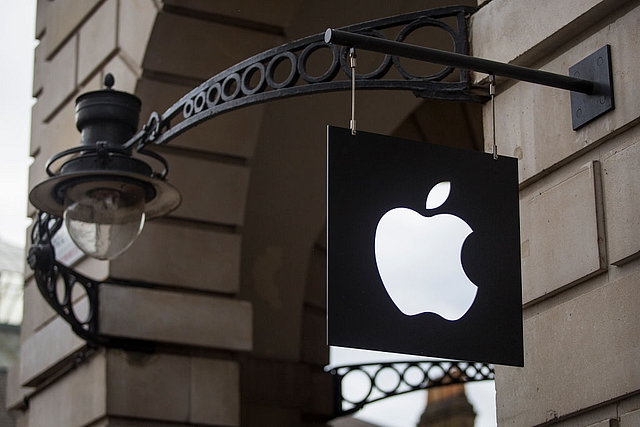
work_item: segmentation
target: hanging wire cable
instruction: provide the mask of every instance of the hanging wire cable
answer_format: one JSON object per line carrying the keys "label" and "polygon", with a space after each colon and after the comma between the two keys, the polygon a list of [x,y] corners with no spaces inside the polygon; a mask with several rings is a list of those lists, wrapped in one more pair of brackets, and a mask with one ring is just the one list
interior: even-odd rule
{"label": "hanging wire cable", "polygon": [[356,134],[355,105],[355,96],[356,64],[356,53],[355,48],[350,48],[349,53],[351,73],[351,115],[350,126],[351,134],[354,135]]}
{"label": "hanging wire cable", "polygon": [[497,147],[496,138],[496,131],[495,127],[496,123],[495,118],[495,94],[496,90],[495,79],[495,75],[491,74],[489,77],[490,86],[489,84],[489,91],[491,99],[492,121],[492,142],[493,144],[492,149],[493,159],[496,160],[498,159]]}

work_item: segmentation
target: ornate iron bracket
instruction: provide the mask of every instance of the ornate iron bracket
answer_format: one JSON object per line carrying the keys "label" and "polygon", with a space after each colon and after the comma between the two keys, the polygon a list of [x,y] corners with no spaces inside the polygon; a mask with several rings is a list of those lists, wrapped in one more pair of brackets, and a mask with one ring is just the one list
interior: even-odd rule
{"label": "ornate iron bracket", "polygon": [[[488,96],[475,94],[471,87],[468,69],[490,72],[500,75],[523,79],[523,75],[563,82],[555,85],[588,94],[576,97],[578,103],[574,115],[580,117],[577,127],[613,108],[613,99],[609,52],[608,46],[572,68],[573,77],[557,75],[468,56],[468,17],[478,8],[465,6],[452,6],[390,17],[349,26],[333,32],[344,43],[349,43],[353,46],[363,42],[364,49],[384,53],[377,69],[369,73],[356,75],[356,87],[360,89],[411,90],[417,97],[455,101],[484,102]],[[146,125],[122,146],[124,150],[135,147],[141,153],[148,144],[164,144],[191,128],[222,113],[273,100],[303,95],[351,89],[351,71],[347,59],[348,48],[326,43],[323,33],[307,37],[258,54],[233,66],[211,78],[189,92],[162,114],[152,113]],[[100,335],[98,324],[98,283],[79,274],[56,261],[51,239],[61,225],[60,218],[40,214],[33,233],[29,261],[41,292],[50,305],[68,322],[79,336],[91,343],[112,345],[114,341]],[[449,59],[434,62],[446,65],[444,69],[430,76],[417,76],[410,73],[401,65],[400,56],[428,60],[432,58],[435,50],[411,45],[404,42],[410,34],[423,27],[432,27],[445,31],[453,40],[454,52],[435,52]],[[74,310],[72,294],[76,285],[82,287],[88,296],[89,306],[87,319],[80,321]],[[329,49],[331,60],[321,75],[311,75],[307,69],[310,58],[320,49]],[[457,81],[450,80],[455,67],[460,67]],[[288,63],[284,78],[277,77]],[[396,34],[393,41],[386,38],[389,33]],[[401,78],[390,75],[392,67]],[[588,80],[580,79],[580,75],[592,79]],[[466,67],[472,62],[477,65]]]}
{"label": "ornate iron bracket", "polygon": [[[126,143],[125,147],[164,144],[191,128],[220,114],[248,106],[290,97],[350,89],[351,73],[347,58],[347,49],[324,43],[324,34],[316,34],[261,53],[239,63],[221,72],[192,90],[162,114],[152,113],[144,129]],[[456,101],[485,102],[488,97],[474,94],[471,90],[468,70],[460,70],[459,81],[444,81],[455,69],[450,66],[431,76],[417,76],[410,73],[403,67],[398,56],[386,54],[377,69],[369,73],[356,75],[356,85],[358,89],[408,90],[423,98]],[[452,6],[395,16],[344,27],[344,31],[365,34],[386,40],[384,30],[397,30],[396,41],[401,42],[416,30],[426,27],[434,27],[445,31],[452,39],[455,53],[469,54],[467,19],[477,8],[466,6]],[[310,57],[323,48],[331,52],[331,60],[321,75],[311,75],[307,70]],[[281,79],[276,78],[276,70],[284,68],[286,77]],[[387,77],[392,66],[402,78]]]}
{"label": "ornate iron bracket", "polygon": [[[90,279],[57,261],[52,239],[62,226],[62,219],[40,211],[31,234],[32,245],[29,251],[28,262],[33,271],[38,289],[50,307],[70,325],[74,333],[82,339],[86,341],[89,347],[95,347],[102,346],[114,348],[121,348],[144,352],[151,352],[155,347],[154,343],[142,340],[113,337],[100,334],[99,329],[99,286],[103,283]],[[83,292],[87,297],[83,301]]]}
{"label": "ornate iron bracket", "polygon": [[[490,364],[475,362],[447,361],[412,361],[377,363],[332,367],[328,369],[333,378],[334,390],[334,418],[355,413],[366,405],[387,398],[415,391],[458,383],[464,383],[491,380],[495,378],[494,366]],[[351,378],[362,383],[363,392],[359,393],[354,397],[344,395],[343,385]],[[383,376],[389,383],[383,384]]]}
{"label": "ornate iron bracket", "polygon": [[[52,238],[62,226],[62,219],[45,213],[39,212],[37,220],[32,230],[31,237],[32,246],[29,251],[28,260],[30,267],[34,270],[34,274],[39,291],[50,306],[69,324],[76,335],[83,339],[90,345],[96,346],[106,344],[107,340],[98,333],[98,283],[80,274],[65,266],[56,260]],[[87,296],[86,316],[80,316],[78,305],[74,304],[74,299],[78,297],[75,290],[77,285]]]}
{"label": "ornate iron bracket", "polygon": [[606,45],[569,69],[571,76],[567,76],[466,55],[386,40],[362,34],[341,30],[326,29],[325,42],[387,54],[391,54],[423,61],[477,71],[494,76],[500,76],[571,91],[572,123],[574,131],[614,108],[613,85],[611,63],[610,46]]}
{"label": "ornate iron bracket", "polygon": [[[347,49],[324,43],[324,33],[310,36],[266,51],[245,60],[214,76],[189,92],[161,115],[153,112],[144,128],[123,145],[123,149],[134,148],[145,155],[144,146],[164,144],[191,128],[222,113],[265,102],[297,96],[350,89],[351,70],[346,57]],[[135,342],[100,335],[98,320],[98,288],[100,283],[84,276],[57,261],[51,240],[62,224],[61,219],[52,215],[40,213],[31,237],[32,245],[29,255],[29,264],[34,271],[38,288],[49,305],[69,323],[75,333],[92,345],[135,347]],[[428,76],[414,76],[404,68],[397,56],[386,54],[377,69],[369,73],[355,75],[358,89],[409,90],[419,97],[444,100],[482,102],[488,98],[472,93],[468,71],[460,70],[458,81],[447,79],[455,69],[449,65],[436,74]],[[402,42],[415,31],[425,27],[432,27],[442,30],[452,38],[455,53],[467,54],[469,49],[467,19],[477,8],[465,6],[453,6],[410,13],[349,26],[342,29],[385,39],[387,33],[395,33],[395,41]],[[310,58],[320,49],[329,49],[332,58],[321,75],[311,75],[307,69]],[[88,314],[83,318],[77,314],[73,295],[78,286],[88,295]],[[86,148],[70,149],[52,158],[50,162],[63,156]],[[393,67],[401,78],[387,76]],[[283,80],[276,78],[288,66]]]}

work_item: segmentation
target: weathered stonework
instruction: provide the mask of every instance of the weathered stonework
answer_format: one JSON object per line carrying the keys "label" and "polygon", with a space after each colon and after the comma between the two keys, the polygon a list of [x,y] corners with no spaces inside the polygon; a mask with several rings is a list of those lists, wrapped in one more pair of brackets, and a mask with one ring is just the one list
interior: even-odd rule
{"label": "weathered stonework", "polygon": [[[158,151],[170,161],[169,181],[181,191],[184,204],[165,219],[148,223],[138,241],[119,259],[101,264],[83,258],[74,267],[84,274],[110,282],[101,286],[100,331],[112,337],[146,340],[156,345],[155,353],[100,348],[92,352],[43,301],[30,274],[27,279],[20,365],[11,370],[9,405],[18,411],[19,426],[119,427],[176,426],[322,426],[331,415],[332,384],[323,369],[328,362],[325,332],[326,124],[347,126],[349,115],[348,93],[329,93],[302,99],[286,99],[230,112],[185,133]],[[575,132],[571,129],[569,92],[498,78],[495,131],[499,154],[519,157],[525,348],[525,368],[497,367],[498,425],[632,427],[640,423],[640,345],[637,336],[640,271],[639,175],[640,141],[640,87],[637,83],[640,5],[636,0],[588,0],[517,2],[509,0],[468,0],[482,7],[470,17],[473,55],[564,74],[570,66],[604,45],[611,44],[616,109]],[[41,43],[36,50],[33,93],[38,99],[33,108],[30,187],[44,179],[47,158],[80,142],[74,122],[74,100],[79,94],[101,89],[105,73],[116,74],[116,89],[136,94],[143,100],[141,127],[153,111],[161,113],[205,79],[254,54],[294,39],[351,23],[460,2],[322,2],[297,0],[214,2],[203,0],[39,0],[35,32]],[[369,131],[435,141],[470,149],[491,148],[493,127],[490,102],[483,106],[484,142],[477,107],[426,101],[401,92],[366,92],[357,94],[358,127]],[[361,69],[377,66],[378,57],[364,53],[358,58]],[[474,74],[475,83],[484,84],[487,76]]]}
{"label": "weathered stonework", "polygon": [[[527,83],[500,80],[494,106],[496,113],[495,134],[500,154],[518,157],[521,188],[521,225],[523,281],[525,368],[498,367],[496,375],[498,425],[618,426],[632,424],[640,403],[632,396],[640,390],[638,359],[640,348],[635,331],[639,275],[637,236],[639,231],[637,194],[640,183],[636,178],[640,155],[637,145],[639,111],[637,88],[638,62],[634,51],[640,39],[636,30],[640,9],[637,2],[611,0],[571,1],[561,7],[544,1],[526,8],[516,2],[495,0],[483,3],[483,8],[472,17],[474,55],[565,74],[570,66],[607,44],[611,46],[615,109],[576,131],[571,128],[570,97],[568,92]],[[486,104],[484,113],[485,133],[493,130],[491,104]],[[479,82],[486,76],[478,74],[475,80]]]}

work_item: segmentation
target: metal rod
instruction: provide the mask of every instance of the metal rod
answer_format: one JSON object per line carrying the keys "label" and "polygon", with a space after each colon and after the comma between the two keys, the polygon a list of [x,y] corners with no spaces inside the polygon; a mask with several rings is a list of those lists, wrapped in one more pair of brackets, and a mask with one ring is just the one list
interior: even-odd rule
{"label": "metal rod", "polygon": [[441,50],[408,44],[330,28],[325,31],[325,42],[371,51],[429,62],[437,64],[486,73],[552,87],[588,94],[593,94],[595,85],[592,81],[528,68]]}
{"label": "metal rod", "polygon": [[355,105],[355,100],[356,78],[356,55],[355,48],[351,48],[349,54],[350,58],[351,78],[351,116],[350,127],[352,135],[356,135]]}

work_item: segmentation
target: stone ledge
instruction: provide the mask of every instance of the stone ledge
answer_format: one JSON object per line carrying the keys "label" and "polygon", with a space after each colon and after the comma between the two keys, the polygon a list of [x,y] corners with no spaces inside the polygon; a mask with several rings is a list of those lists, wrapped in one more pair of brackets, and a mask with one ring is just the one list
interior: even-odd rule
{"label": "stone ledge", "polygon": [[[44,381],[72,358],[74,354],[85,346],[85,342],[74,334],[70,326],[61,317],[57,317],[52,321],[23,342],[20,351],[20,386],[35,386]],[[83,299],[79,303],[79,310],[86,309],[87,300]]]}
{"label": "stone ledge", "polygon": [[150,221],[132,247],[122,256],[112,261],[110,265],[111,277],[132,281],[161,284],[218,293],[235,294],[239,289],[241,239],[240,235],[182,226],[159,221]]}
{"label": "stone ledge", "polygon": [[250,351],[252,347],[252,308],[250,302],[220,297],[115,285],[105,284],[100,285],[99,299],[100,303],[99,316],[100,333],[104,335],[185,345],[243,351]]}
{"label": "stone ledge", "polygon": [[27,406],[26,400],[28,395],[34,390],[29,387],[21,387],[19,378],[20,370],[19,361],[9,368],[7,377],[6,398],[5,404],[8,410],[24,410]]}
{"label": "stone ledge", "polygon": [[107,356],[107,379],[105,384],[109,417],[121,417],[151,420],[193,425],[238,426],[240,397],[239,380],[239,369],[237,361],[202,358],[183,355],[155,353],[147,354],[117,350],[109,350]]}
{"label": "stone ledge", "polygon": [[29,410],[24,414],[27,421],[24,425],[33,426],[89,426],[106,415],[106,404],[107,400],[105,387],[106,379],[106,359],[104,351],[98,351],[84,363],[80,364],[70,371],[60,380],[54,382],[41,392],[35,394],[29,398]]}

